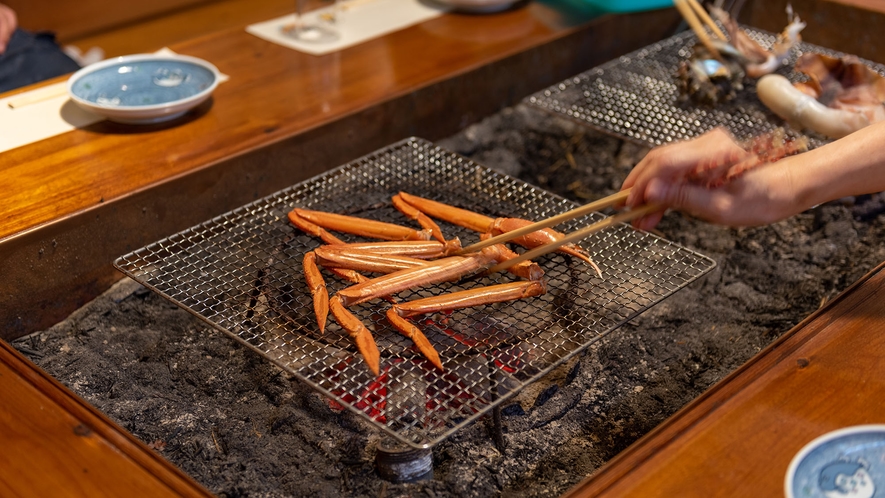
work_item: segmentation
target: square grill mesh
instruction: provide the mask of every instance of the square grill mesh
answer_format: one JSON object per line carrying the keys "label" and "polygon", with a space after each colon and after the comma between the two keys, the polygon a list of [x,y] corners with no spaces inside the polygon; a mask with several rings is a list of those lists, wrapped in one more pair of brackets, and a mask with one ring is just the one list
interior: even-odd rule
{"label": "square grill mesh", "polygon": [[[650,45],[561,82],[526,98],[526,102],[546,110],[561,114],[605,132],[645,145],[654,146],[695,137],[719,126],[726,128],[739,140],[751,138],[783,126],[785,122],[766,108],[756,96],[755,82],[745,82],[744,87],[735,100],[712,107],[679,102],[679,92],[676,82],[676,73],[680,63],[690,57],[698,37],[691,31],[686,31]],[[777,72],[793,82],[804,81],[808,77],[793,70],[797,58],[806,52],[819,53],[833,57],[842,57],[846,54],[800,41],[793,49],[789,57]],[[769,49],[776,39],[776,35],[742,25],[743,30],[764,48]],[[811,149],[829,141],[826,137],[807,132]],[[885,76],[885,66],[862,59],[863,63]]]}
{"label": "square grill mesh", "polygon": [[[710,259],[655,236],[621,225],[594,235],[582,244],[603,271],[602,280],[584,263],[568,256],[550,255],[539,261],[546,273],[548,293],[539,297],[422,317],[417,322],[441,356],[446,371],[440,373],[418,354],[409,340],[395,332],[382,315],[390,304],[379,299],[352,308],[371,330],[381,351],[381,376],[372,376],[345,332],[331,319],[324,334],[318,333],[309,292],[302,276],[302,257],[321,242],[291,226],[286,215],[294,206],[340,213],[413,226],[391,205],[391,196],[401,190],[486,214],[540,220],[576,207],[573,203],[456,155],[421,139],[411,138],[118,258],[116,268],[251,348],[344,407],[358,413],[395,438],[415,448],[427,448],[465,426],[631,318],[703,275],[715,265]],[[513,280],[509,275],[499,273],[397,294],[401,300]],[[479,240],[476,233],[442,222],[441,228],[448,238],[458,236],[466,246]],[[567,233],[605,217],[598,212],[557,227]],[[330,294],[346,285],[327,274]]]}

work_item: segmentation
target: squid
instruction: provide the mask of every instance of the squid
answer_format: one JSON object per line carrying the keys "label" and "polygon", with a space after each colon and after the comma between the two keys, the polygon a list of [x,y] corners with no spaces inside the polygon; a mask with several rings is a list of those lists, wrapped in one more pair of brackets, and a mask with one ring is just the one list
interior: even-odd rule
{"label": "squid", "polygon": [[798,16],[794,14],[791,7],[787,7],[788,24],[778,36],[770,51],[766,50],[750,37],[739,27],[737,22],[723,9],[713,6],[710,10],[711,14],[722,23],[728,33],[731,44],[744,59],[744,69],[747,76],[755,79],[773,72],[779,68],[789,55],[790,51],[801,39],[800,32],[807,26]]}
{"label": "squid", "polygon": [[796,127],[808,129],[834,139],[840,138],[871,124],[885,119],[885,79],[855,57],[849,56],[839,59],[809,52],[798,59],[795,68],[799,72],[806,74],[810,79],[806,82],[793,84],[783,76],[773,74],[764,76],[757,84],[757,93],[760,100],[773,112]]}

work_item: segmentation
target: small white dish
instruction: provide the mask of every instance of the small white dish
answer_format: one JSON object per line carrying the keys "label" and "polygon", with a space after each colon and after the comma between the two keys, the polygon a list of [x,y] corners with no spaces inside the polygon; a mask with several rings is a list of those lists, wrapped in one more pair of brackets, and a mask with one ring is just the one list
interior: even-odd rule
{"label": "small white dish", "polygon": [[785,480],[785,497],[790,498],[871,498],[885,492],[885,425],[862,425],[837,430],[816,438],[805,446],[795,455],[788,468]]}
{"label": "small white dish", "polygon": [[175,119],[208,99],[220,81],[221,74],[215,66],[199,58],[173,54],[166,55],[140,54],[114,58],[84,67],[70,77],[67,84],[68,94],[75,103],[87,110],[101,115],[113,121],[131,124],[149,124]]}

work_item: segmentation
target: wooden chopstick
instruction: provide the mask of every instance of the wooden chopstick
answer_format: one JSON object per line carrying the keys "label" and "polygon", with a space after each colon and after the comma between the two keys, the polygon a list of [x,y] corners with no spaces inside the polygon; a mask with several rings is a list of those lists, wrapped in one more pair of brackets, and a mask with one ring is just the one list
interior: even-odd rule
{"label": "wooden chopstick", "polygon": [[68,90],[65,82],[45,86],[28,92],[23,93],[18,96],[11,97],[7,104],[9,108],[15,109],[61,96],[66,95]]}
{"label": "wooden chopstick", "polygon": [[695,12],[712,32],[722,41],[727,41],[727,37],[715,23],[700,3],[696,0],[686,0]]}
{"label": "wooden chopstick", "polygon": [[713,44],[703,25],[695,13],[694,8],[687,3],[690,0],[674,0],[674,4],[680,12],[682,16],[696,35],[701,43],[718,59],[722,58],[718,50]]}
{"label": "wooden chopstick", "polygon": [[609,196],[584,205],[569,211],[540,221],[515,230],[509,231],[463,248],[454,254],[463,254],[471,252],[475,252],[481,249],[498,243],[502,243],[542,229],[551,227],[572,219],[591,213],[626,200],[631,189],[625,189]]}
{"label": "wooden chopstick", "polygon": [[589,236],[594,233],[619,223],[627,222],[661,209],[661,206],[653,204],[647,204],[612,216],[567,235],[562,239],[552,243],[541,246],[526,252],[519,256],[498,264],[490,268],[486,273],[493,273],[507,269],[514,265],[526,260],[533,259],[553,251],[564,245],[577,242]]}

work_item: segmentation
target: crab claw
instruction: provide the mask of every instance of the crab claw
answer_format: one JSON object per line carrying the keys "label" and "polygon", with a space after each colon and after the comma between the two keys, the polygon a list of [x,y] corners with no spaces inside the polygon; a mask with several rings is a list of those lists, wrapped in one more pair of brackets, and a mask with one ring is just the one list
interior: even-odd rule
{"label": "crab claw", "polygon": [[303,259],[303,265],[306,282],[313,298],[313,306],[320,333],[324,332],[329,309],[329,298],[325,283],[319,270],[316,263],[316,256],[314,252],[307,252]]}
{"label": "crab claw", "polygon": [[360,320],[343,306],[338,295],[334,295],[330,300],[330,310],[338,323],[344,328],[353,339],[360,353],[363,357],[369,369],[377,376],[380,374],[380,353],[374,340],[370,332]]}
{"label": "crab claw", "polygon": [[417,222],[426,230],[430,230],[433,237],[439,241],[445,243],[446,241],[438,225],[422,212],[406,202],[400,195],[394,195],[392,198],[392,202],[395,208],[409,218]]}
{"label": "crab claw", "polygon": [[412,340],[422,355],[426,358],[437,368],[441,371],[444,370],[438,353],[419,328],[407,320],[398,315],[394,308],[390,308],[387,312],[386,316],[391,323],[401,334]]}
{"label": "crab claw", "polygon": [[[566,236],[559,232],[549,228],[547,228],[513,239],[513,242],[528,248],[534,248],[560,240]],[[518,229],[533,223],[527,220],[516,218],[499,218],[496,219],[490,232],[494,235],[498,235]],[[562,246],[557,249],[558,251],[580,259],[589,264],[597,273],[601,278],[602,274],[600,269],[596,263],[591,259],[584,249],[575,244],[568,244]]]}

